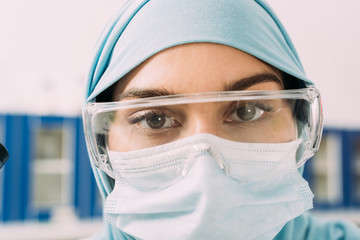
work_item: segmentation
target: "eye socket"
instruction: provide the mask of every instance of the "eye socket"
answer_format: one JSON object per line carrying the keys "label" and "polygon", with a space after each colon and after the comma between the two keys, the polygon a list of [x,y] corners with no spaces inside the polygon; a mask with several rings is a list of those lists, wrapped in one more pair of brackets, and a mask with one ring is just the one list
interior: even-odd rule
{"label": "eye socket", "polygon": [[[140,124],[147,128],[149,127],[154,129],[158,129],[163,127],[167,127],[165,126],[170,124],[168,123],[171,122],[172,119],[171,118],[167,118],[164,116],[159,115],[155,115],[148,118],[147,118],[141,121]],[[146,124],[147,126],[144,125]]]}
{"label": "eye socket", "polygon": [[236,116],[239,121],[253,121],[258,119],[264,114],[264,110],[259,108],[255,106],[249,105],[244,105],[246,106],[242,106],[237,109],[236,110],[234,115]]}
{"label": "eye socket", "polygon": [[154,129],[162,129],[175,127],[179,125],[179,124],[173,117],[169,116],[168,116],[164,113],[152,110],[146,110],[135,113],[131,118],[130,117],[129,123],[133,125],[139,124],[142,128],[151,130]]}
{"label": "eye socket", "polygon": [[250,122],[255,121],[263,117],[266,112],[270,112],[271,108],[260,103],[256,103],[248,102],[249,103],[242,104],[238,104],[235,109],[230,112],[231,113],[229,119],[226,119],[227,122]]}

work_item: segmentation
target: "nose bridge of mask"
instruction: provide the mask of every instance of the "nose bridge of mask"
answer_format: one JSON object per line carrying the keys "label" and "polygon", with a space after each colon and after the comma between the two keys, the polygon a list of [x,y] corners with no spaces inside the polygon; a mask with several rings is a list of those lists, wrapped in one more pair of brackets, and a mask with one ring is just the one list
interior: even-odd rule
{"label": "nose bridge of mask", "polygon": [[[214,160],[215,160],[220,169],[224,171],[225,172],[227,168],[226,169],[225,163],[222,156],[220,152],[216,150],[216,148],[212,146],[213,145],[208,142],[202,142],[204,143],[199,143],[194,146],[191,151],[186,160],[181,174],[182,174],[183,177],[187,174],[191,167],[198,158],[202,156],[207,156],[208,161],[209,160],[213,159]],[[208,159],[210,157],[211,159]]]}

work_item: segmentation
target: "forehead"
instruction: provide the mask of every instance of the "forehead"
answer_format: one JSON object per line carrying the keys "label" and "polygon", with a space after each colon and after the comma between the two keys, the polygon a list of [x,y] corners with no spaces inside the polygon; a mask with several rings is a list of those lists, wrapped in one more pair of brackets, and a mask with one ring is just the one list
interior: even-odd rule
{"label": "forehead", "polygon": [[[219,44],[211,43],[192,43],[169,48],[151,57],[128,74],[117,83],[115,87],[115,95],[134,89],[161,89],[176,94],[203,92],[224,91],[229,86],[246,78],[258,75],[272,75],[281,82],[282,77],[280,71],[247,53],[231,47]],[[263,87],[270,84],[279,87],[278,83],[274,85],[275,81],[263,81]]]}

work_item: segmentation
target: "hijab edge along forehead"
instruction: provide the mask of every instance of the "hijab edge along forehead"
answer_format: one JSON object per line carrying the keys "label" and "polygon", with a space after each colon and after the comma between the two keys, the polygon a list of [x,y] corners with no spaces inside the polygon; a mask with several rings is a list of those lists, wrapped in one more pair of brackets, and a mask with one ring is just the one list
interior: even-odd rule
{"label": "hijab edge along forehead", "polygon": [[306,77],[298,56],[286,32],[278,19],[267,4],[260,0],[228,0],[226,4],[217,0],[169,0],[165,1],[159,0],[142,0],[140,1],[130,1],[126,2],[104,31],[98,42],[97,49],[89,75],[88,84],[86,91],[87,102],[93,101],[96,96],[116,82],[137,66],[152,56],[161,51],[171,47],[188,43],[203,42],[216,43],[230,46],[248,53],[274,67],[306,82],[312,84]]}

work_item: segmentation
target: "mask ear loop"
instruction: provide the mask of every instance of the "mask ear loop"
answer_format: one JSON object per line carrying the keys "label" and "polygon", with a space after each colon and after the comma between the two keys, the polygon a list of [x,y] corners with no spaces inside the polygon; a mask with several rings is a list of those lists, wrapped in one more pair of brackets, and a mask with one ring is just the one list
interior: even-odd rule
{"label": "mask ear loop", "polygon": [[312,147],[312,142],[310,141],[306,141],[302,143],[303,147],[303,153],[299,153],[301,154],[301,158],[299,160],[296,164],[294,168],[295,169],[297,169],[303,166],[307,160],[314,156],[314,149]]}
{"label": "mask ear loop", "polygon": [[98,168],[102,170],[111,177],[115,179],[115,177],[113,173],[113,169],[107,153],[107,149],[101,146],[100,149],[102,150],[103,154],[98,153],[98,158],[95,158],[95,164]]}
{"label": "mask ear loop", "polygon": [[[296,163],[294,167],[293,166],[293,170],[301,168],[304,165],[307,160],[314,156],[314,155],[316,151],[313,147],[313,141],[311,137],[311,131],[307,125],[307,123],[300,120],[298,120],[296,125],[297,139],[300,143],[296,154]],[[309,139],[310,137],[310,140],[306,140]],[[301,131],[298,130],[301,129]]]}

